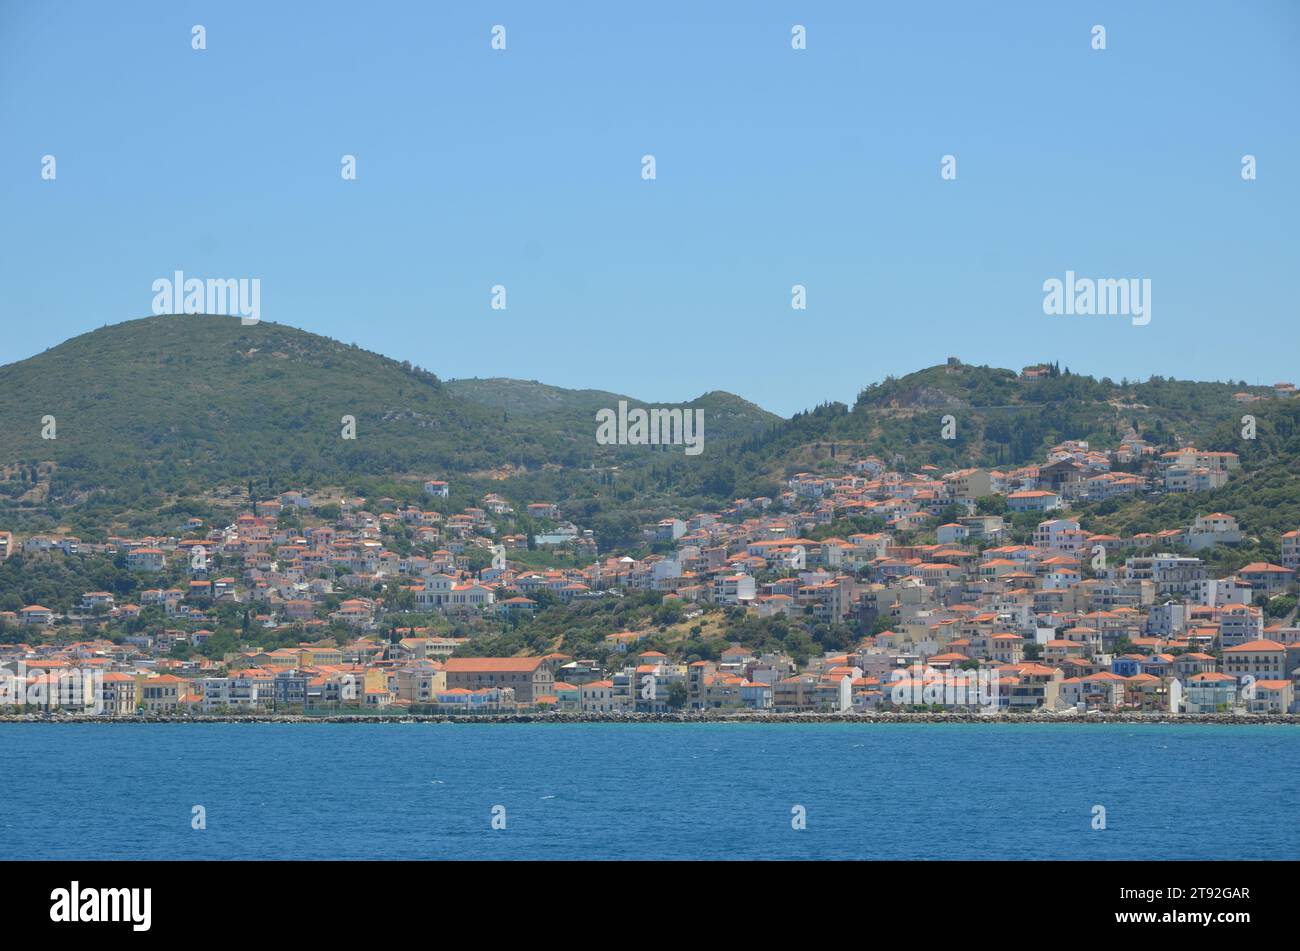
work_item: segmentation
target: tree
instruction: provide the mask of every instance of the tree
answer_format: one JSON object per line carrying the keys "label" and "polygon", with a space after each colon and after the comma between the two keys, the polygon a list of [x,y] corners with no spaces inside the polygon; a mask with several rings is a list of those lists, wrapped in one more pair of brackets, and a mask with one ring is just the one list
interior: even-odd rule
{"label": "tree", "polygon": [[687,688],[683,681],[678,680],[673,682],[669,687],[668,696],[668,706],[674,710],[680,710],[686,705],[688,698]]}
{"label": "tree", "polygon": [[1274,618],[1284,618],[1296,609],[1297,603],[1297,598],[1293,596],[1284,595],[1270,599],[1265,606],[1265,611],[1268,616]]}

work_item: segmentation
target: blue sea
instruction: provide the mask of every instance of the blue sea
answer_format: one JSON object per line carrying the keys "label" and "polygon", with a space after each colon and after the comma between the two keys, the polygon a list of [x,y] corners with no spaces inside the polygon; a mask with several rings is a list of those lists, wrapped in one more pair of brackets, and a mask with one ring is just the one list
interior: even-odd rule
{"label": "blue sea", "polygon": [[[827,724],[337,724],[0,725],[4,775],[0,801],[0,859],[51,859],[1295,859],[1300,856],[1300,728],[1282,726]],[[196,806],[202,807],[207,828],[191,828]]]}

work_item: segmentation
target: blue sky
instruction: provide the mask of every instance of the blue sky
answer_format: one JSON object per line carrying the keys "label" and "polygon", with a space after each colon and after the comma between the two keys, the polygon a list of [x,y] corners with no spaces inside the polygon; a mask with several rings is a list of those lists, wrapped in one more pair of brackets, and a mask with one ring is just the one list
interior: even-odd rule
{"label": "blue sky", "polygon": [[[263,316],[457,376],[511,376],[674,401],[725,388],[784,415],[951,356],[1006,367],[1049,359],[1095,375],[1295,382],[1300,170],[1300,3],[1005,3],[815,3],[491,4],[45,3],[11,0],[0,7],[0,363],[22,359],[82,332],[150,313],[153,281],[181,268],[189,277],[260,277]],[[1070,269],[1082,276],[1152,279],[1152,322],[1043,315],[1043,282]],[[508,310],[489,309],[490,287],[507,286]],[[808,287],[808,310],[790,309],[792,284]],[[790,49],[791,25],[807,26],[808,49]],[[640,157],[655,154],[658,180],[641,180]],[[940,180],[942,155],[957,156],[957,180]],[[1241,157],[1257,156],[1258,180],[1241,180]],[[357,181],[341,180],[342,155],[357,156]],[[57,180],[40,180],[42,155],[57,157]],[[507,27],[507,50],[490,50],[490,28]],[[190,49],[192,25],[206,26],[207,50]],[[1092,25],[1106,26],[1107,50],[1090,48]]]}

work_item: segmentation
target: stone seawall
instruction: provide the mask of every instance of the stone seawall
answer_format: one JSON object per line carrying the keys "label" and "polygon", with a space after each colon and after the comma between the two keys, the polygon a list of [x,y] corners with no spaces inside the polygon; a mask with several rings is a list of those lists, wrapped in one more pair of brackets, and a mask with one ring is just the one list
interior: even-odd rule
{"label": "stone seawall", "polygon": [[287,715],[95,716],[22,714],[0,716],[0,723],[103,724],[212,723],[276,723],[305,724],[328,723],[432,723],[487,724],[512,723],[557,724],[611,723],[620,724],[667,723],[697,724],[708,723],[788,724],[831,723],[875,724],[930,723],[986,724],[1036,724],[1287,725],[1300,725],[1300,715],[1167,714],[1105,713],[1065,715],[1022,714],[928,713],[880,713],[858,714],[799,713],[746,714],[742,713],[585,714],[569,713],[433,715],[393,714]]}

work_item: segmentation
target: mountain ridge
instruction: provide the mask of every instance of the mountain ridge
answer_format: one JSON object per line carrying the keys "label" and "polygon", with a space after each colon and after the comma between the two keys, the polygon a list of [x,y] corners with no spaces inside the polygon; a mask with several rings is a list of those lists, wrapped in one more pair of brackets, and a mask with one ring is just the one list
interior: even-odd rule
{"label": "mountain ridge", "polygon": [[[595,409],[651,404],[604,390],[577,390],[506,378],[444,380],[427,369],[297,328],[265,321],[246,328],[231,316],[161,315],[100,327],[0,369],[0,515],[59,520],[71,507],[81,511],[80,523],[157,509],[159,499],[208,498],[220,487],[256,482],[260,491],[331,486],[362,493],[418,498],[422,478],[451,478],[470,505],[486,490],[569,503],[576,512],[620,520],[620,533],[631,532],[632,521],[778,491],[795,471],[832,471],[852,457],[874,453],[900,466],[1012,466],[1040,460],[1048,447],[1066,439],[1088,439],[1099,448],[1112,448],[1131,429],[1158,446],[1189,444],[1241,452],[1244,470],[1299,457],[1292,400],[1266,400],[1243,407],[1233,394],[1263,395],[1268,389],[1223,382],[1093,379],[1046,364],[1041,377],[953,360],[865,386],[852,406],[830,401],[785,419],[726,391],[709,391],[687,404],[706,410],[706,452],[693,458],[670,446],[597,446]],[[1243,443],[1233,428],[1246,411],[1259,416],[1259,440]],[[344,416],[355,419],[355,439],[343,438]],[[51,416],[55,439],[41,438]]]}
{"label": "mountain ridge", "polygon": [[[347,483],[353,474],[433,476],[490,469],[509,461],[522,470],[550,465],[581,467],[635,457],[635,447],[597,447],[594,416],[583,418],[568,409],[529,420],[462,397],[431,371],[300,329],[266,321],[243,327],[236,318],[206,315],[160,315],[109,325],[77,336],[32,357],[0,367],[0,466],[53,464],[56,496],[91,492],[107,481],[135,491],[196,492],[217,484],[269,477],[308,484],[325,480]],[[778,422],[780,418],[730,395],[691,402],[706,410],[709,438],[722,442]],[[354,419],[355,439],[344,438],[345,416]]]}

